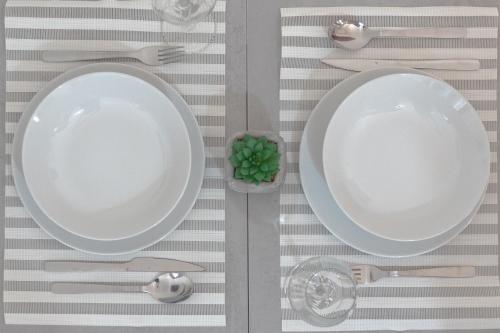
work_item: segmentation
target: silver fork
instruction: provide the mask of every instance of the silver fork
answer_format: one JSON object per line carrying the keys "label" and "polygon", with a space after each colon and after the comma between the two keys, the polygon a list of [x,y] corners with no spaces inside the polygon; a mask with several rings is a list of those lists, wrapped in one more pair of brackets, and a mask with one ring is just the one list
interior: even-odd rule
{"label": "silver fork", "polygon": [[180,61],[185,54],[184,47],[182,46],[155,46],[145,47],[137,50],[125,51],[95,51],[73,50],[47,50],[42,52],[42,60],[48,62],[66,62],[88,60],[95,60],[117,58],[134,58],[148,65],[157,66],[174,62]]}
{"label": "silver fork", "polygon": [[450,266],[431,268],[396,271],[398,270],[390,271],[384,271],[375,266],[362,264],[358,265],[352,264],[350,266],[357,284],[364,284],[377,281],[382,278],[393,277],[427,277],[450,278],[460,278],[475,277],[475,267],[471,266]]}

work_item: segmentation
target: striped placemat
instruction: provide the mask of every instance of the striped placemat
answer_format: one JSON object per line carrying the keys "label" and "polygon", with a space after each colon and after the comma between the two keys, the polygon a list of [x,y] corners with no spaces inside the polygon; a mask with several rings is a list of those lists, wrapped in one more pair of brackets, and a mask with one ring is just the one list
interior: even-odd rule
{"label": "striped placemat", "polygon": [[[85,63],[45,63],[40,60],[41,49],[92,49],[105,50],[135,48],[163,43],[160,25],[151,9],[151,1],[127,1],[105,0],[98,1],[13,0],[7,2],[5,13],[6,45],[6,149],[4,299],[5,320],[7,324],[119,326],[225,326],[225,194],[222,168],[223,164],[225,131],[225,1],[218,1],[214,14],[217,30],[214,43],[200,54],[188,54],[182,62],[158,67],[149,67],[134,61],[128,61],[133,65],[153,72],[174,86],[186,100],[195,114],[204,135],[207,158],[206,174],[202,190],[193,210],[181,226],[163,240],[151,247],[132,255],[115,257],[97,257],[72,250],[45,234],[25,212],[16,193],[10,169],[10,151],[16,125],[25,106],[46,83],[68,69],[83,65]],[[188,300],[178,304],[160,304],[145,294],[73,295],[56,295],[49,292],[49,284],[53,281],[109,282],[142,284],[151,280],[156,273],[47,273],[42,270],[43,261],[51,259],[91,260],[127,260],[133,256],[150,256],[167,257],[199,263],[208,268],[207,272],[189,274],[195,283],[195,293]],[[167,39],[194,49],[200,49],[214,30],[212,19],[208,18],[188,33],[179,32],[173,27],[168,27]]]}
{"label": "striped placemat", "polygon": [[[346,261],[375,264],[389,268],[424,267],[439,265],[473,265],[478,267],[478,276],[471,279],[386,279],[373,284],[359,287],[358,307],[350,319],[333,328],[317,328],[304,323],[291,308],[287,299],[282,292],[282,331],[324,331],[467,329],[500,329],[500,294],[498,270],[497,160],[497,45],[498,13],[496,8],[460,7],[395,8],[391,7],[334,7],[328,8],[282,8],[282,51],[280,85],[280,132],[287,143],[288,173],[281,195],[280,236],[282,284],[290,268],[301,261],[315,255],[333,255]],[[303,129],[310,113],[320,98],[337,83],[354,73],[331,68],[318,61],[333,52],[326,33],[327,26],[337,17],[355,17],[373,27],[468,27],[468,38],[442,40],[423,38],[374,40],[364,49],[348,55],[352,57],[389,59],[462,58],[478,58],[481,62],[481,70],[473,72],[429,71],[459,89],[471,102],[479,113],[487,129],[491,143],[492,173],[486,199],[473,223],[460,235],[448,244],[428,254],[411,258],[397,259],[380,258],[364,254],[344,244],[329,233],[313,214],[301,189],[298,168],[299,144]]]}

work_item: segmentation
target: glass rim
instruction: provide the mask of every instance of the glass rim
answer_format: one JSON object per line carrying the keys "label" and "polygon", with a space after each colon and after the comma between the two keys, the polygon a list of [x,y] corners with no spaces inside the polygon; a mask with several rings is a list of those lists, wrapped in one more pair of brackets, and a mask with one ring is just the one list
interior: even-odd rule
{"label": "glass rim", "polygon": [[[347,263],[338,259],[330,255],[325,256],[317,256],[311,257],[297,264],[290,269],[284,283],[284,293],[292,309],[306,322],[312,325],[320,327],[327,327],[337,325],[346,320],[350,317],[357,306],[358,300],[358,290],[356,281],[353,276],[350,268]],[[311,317],[322,321],[326,321],[324,326],[313,322],[303,315],[305,312],[295,309],[291,297],[289,290],[289,285],[294,273],[298,270],[303,268],[304,265],[311,261],[317,260],[320,261],[323,257],[334,262],[346,270],[351,271],[351,275],[343,271],[339,271],[334,268],[331,270],[334,270],[348,278],[352,285],[352,289],[353,293],[352,298],[352,304],[348,309],[344,310],[347,314],[344,318],[340,317],[332,318],[321,315],[314,311],[308,311],[307,314]],[[326,271],[329,269],[323,269]]]}

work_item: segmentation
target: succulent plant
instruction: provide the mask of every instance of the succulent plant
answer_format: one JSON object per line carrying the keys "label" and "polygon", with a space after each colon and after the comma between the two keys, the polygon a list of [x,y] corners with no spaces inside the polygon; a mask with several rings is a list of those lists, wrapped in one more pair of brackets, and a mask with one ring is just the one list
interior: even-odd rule
{"label": "succulent plant", "polygon": [[274,178],[279,171],[280,159],[277,143],[270,141],[265,137],[254,137],[247,134],[241,139],[235,140],[232,146],[232,153],[229,160],[234,169],[234,178],[249,183],[253,183],[258,185],[262,182],[272,182]]}

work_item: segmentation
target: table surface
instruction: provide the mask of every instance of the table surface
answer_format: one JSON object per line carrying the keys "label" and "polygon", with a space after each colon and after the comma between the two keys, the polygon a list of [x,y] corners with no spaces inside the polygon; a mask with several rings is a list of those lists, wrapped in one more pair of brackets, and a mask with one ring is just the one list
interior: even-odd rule
{"label": "table surface", "polygon": [[[178,332],[195,333],[227,332],[236,333],[270,333],[281,332],[279,242],[279,193],[260,195],[245,195],[226,190],[226,313],[227,323],[226,328],[188,328],[178,329],[158,328],[106,327],[24,326],[5,325],[3,318],[3,305],[0,292],[0,333],[57,333],[61,332],[86,333]],[[416,6],[417,2],[412,0],[228,0],[226,11],[226,135],[249,128],[260,130],[278,130],[280,50],[280,8],[302,6]],[[4,7],[6,0],[0,0],[0,65],[0,91],[0,122],[3,123],[5,100],[5,62]],[[499,6],[500,0],[419,0],[418,6],[447,5]],[[4,175],[4,152],[2,147],[0,155],[1,171]],[[0,246],[0,270],[3,265],[3,246]],[[5,140],[5,130],[1,125],[0,140]],[[3,214],[4,192],[0,196],[0,206]],[[3,242],[4,227],[0,226],[0,242]],[[5,179],[1,177],[0,187],[3,188]],[[3,275],[0,275],[0,286],[3,285]]]}

